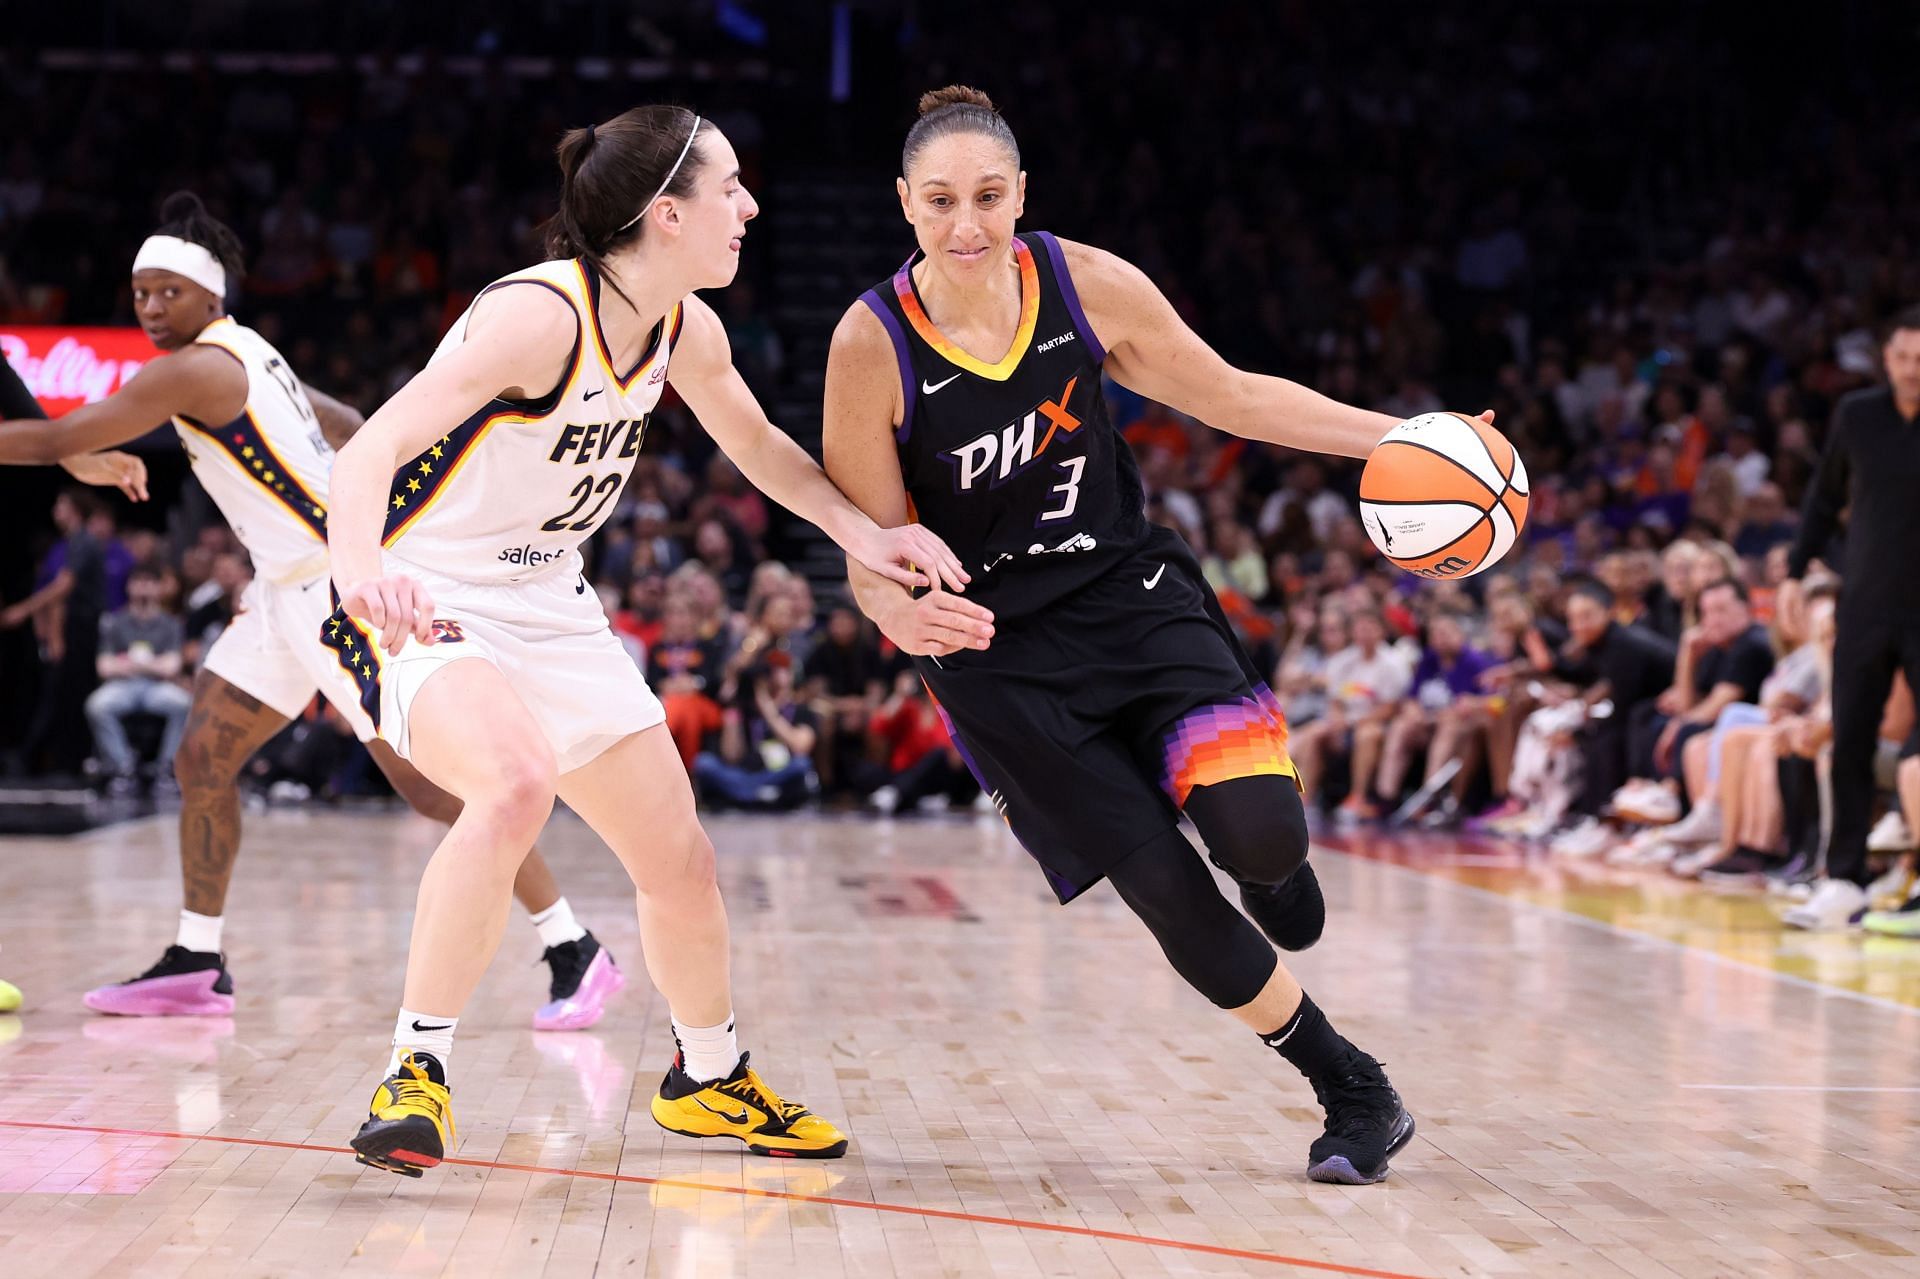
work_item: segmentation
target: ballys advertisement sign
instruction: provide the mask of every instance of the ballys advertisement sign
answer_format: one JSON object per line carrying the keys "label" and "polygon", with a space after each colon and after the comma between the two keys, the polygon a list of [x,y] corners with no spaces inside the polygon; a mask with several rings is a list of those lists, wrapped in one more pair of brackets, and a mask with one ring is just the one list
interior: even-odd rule
{"label": "ballys advertisement sign", "polygon": [[82,405],[103,400],[130,380],[143,364],[161,355],[139,327],[4,326],[0,324],[0,354],[15,371],[49,415],[58,416]]}

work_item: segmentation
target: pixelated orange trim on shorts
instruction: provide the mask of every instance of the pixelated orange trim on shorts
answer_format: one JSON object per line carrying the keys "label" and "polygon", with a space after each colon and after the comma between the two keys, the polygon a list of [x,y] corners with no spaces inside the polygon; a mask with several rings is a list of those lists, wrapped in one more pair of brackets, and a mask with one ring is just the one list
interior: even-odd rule
{"label": "pixelated orange trim on shorts", "polygon": [[1277,700],[1268,687],[1260,683],[1253,698],[1201,707],[1185,714],[1165,736],[1162,786],[1177,805],[1183,806],[1193,789],[1242,777],[1265,775],[1289,777],[1299,784],[1297,771],[1287,752],[1288,727]]}

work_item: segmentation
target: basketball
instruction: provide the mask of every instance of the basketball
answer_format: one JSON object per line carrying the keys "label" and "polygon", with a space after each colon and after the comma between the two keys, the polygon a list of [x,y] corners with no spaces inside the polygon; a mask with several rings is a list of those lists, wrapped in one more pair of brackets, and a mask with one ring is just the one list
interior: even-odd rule
{"label": "basketball", "polygon": [[1460,413],[1432,412],[1406,420],[1389,431],[1367,459],[1360,483],[1361,520],[1368,534],[1385,559],[1414,574],[1436,580],[1468,578],[1498,563],[1516,543],[1527,516],[1529,487],[1526,469],[1512,444],[1491,425]]}

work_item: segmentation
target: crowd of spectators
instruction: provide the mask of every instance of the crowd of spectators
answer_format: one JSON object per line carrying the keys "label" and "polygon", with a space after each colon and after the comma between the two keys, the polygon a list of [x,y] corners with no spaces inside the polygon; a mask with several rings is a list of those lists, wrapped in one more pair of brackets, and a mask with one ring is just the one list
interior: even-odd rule
{"label": "crowd of spectators", "polygon": [[[1019,135],[1030,180],[1027,220],[1135,260],[1226,357],[1389,413],[1492,408],[1534,476],[1524,543],[1494,572],[1465,584],[1424,584],[1381,565],[1356,518],[1354,466],[1228,438],[1109,382],[1114,417],[1140,457],[1151,517],[1185,533],[1248,647],[1279,690],[1312,791],[1350,820],[1484,821],[1581,851],[1601,812],[1691,820],[1717,856],[1702,861],[1665,836],[1633,844],[1639,857],[1732,874],[1805,845],[1806,801],[1766,814],[1819,749],[1819,592],[1781,594],[1785,557],[1837,398],[1879,378],[1877,327],[1920,296],[1913,148],[1920,105],[1898,90],[1914,41],[1857,4],[1810,28],[1783,77],[1774,40],[1715,26],[1711,5],[1668,6],[1658,24],[1622,20],[1616,6],[1488,6],[1471,16],[1408,10],[1391,23],[1291,4],[1222,7],[1209,22],[1172,24],[1150,7],[1123,4],[1097,23],[1061,6],[1027,5],[1001,23],[869,5],[891,49],[878,71],[860,66],[851,102],[780,111],[793,89],[722,82],[682,90],[729,131],[752,183],[821,164],[863,173],[883,195],[906,106],[923,87],[964,78],[992,91]],[[370,410],[421,363],[448,321],[487,280],[531,258],[552,189],[550,145],[564,127],[624,106],[619,85],[420,74],[208,81],[160,74],[108,103],[100,77],[12,64],[0,96],[26,123],[0,163],[0,319],[94,321],[121,319],[124,259],[151,210],[126,192],[193,187],[240,229],[254,256],[241,309],[315,385]],[[975,800],[937,714],[864,622],[779,561],[781,520],[671,403],[658,416],[620,510],[591,545],[593,580],[667,706],[676,742],[706,795],[724,803],[868,802],[887,809]],[[795,378],[783,353],[816,336],[771,322],[783,286],[748,252],[744,281],[717,297],[750,380],[764,393]],[[135,554],[204,592],[222,553],[202,537],[182,560]],[[177,118],[199,122],[163,151],[129,143]],[[51,156],[27,141],[57,134],[72,142]],[[1717,731],[1733,706],[1763,717]]]}

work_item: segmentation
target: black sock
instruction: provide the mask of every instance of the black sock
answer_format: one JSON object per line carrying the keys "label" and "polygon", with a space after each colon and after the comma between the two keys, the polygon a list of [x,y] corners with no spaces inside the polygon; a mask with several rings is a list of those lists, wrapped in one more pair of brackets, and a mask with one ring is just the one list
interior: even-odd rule
{"label": "black sock", "polygon": [[1263,1041],[1310,1079],[1331,1074],[1341,1058],[1355,1049],[1337,1032],[1311,998],[1303,992],[1301,1002],[1295,1014],[1278,1030],[1260,1036]]}

